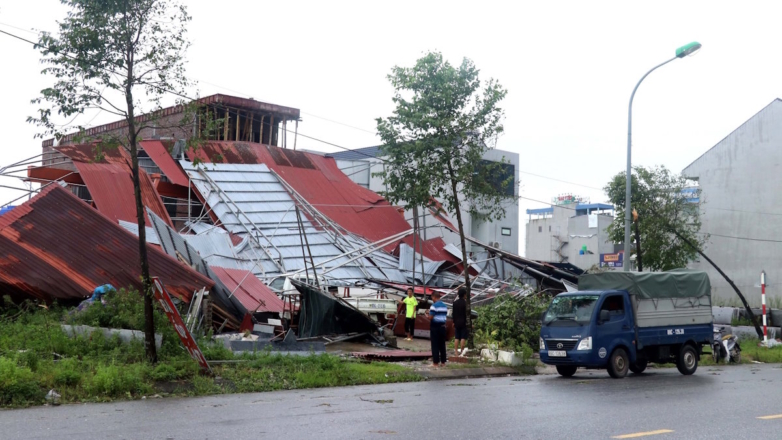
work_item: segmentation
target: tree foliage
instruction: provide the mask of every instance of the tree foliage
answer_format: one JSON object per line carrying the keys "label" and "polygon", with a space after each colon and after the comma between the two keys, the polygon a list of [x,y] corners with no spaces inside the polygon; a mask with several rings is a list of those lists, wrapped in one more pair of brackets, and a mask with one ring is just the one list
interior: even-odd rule
{"label": "tree foliage", "polygon": [[[495,80],[481,81],[477,67],[466,57],[457,68],[444,59],[440,52],[428,52],[411,67],[394,67],[388,78],[395,90],[393,100],[395,107],[392,116],[377,119],[377,130],[383,142],[381,152],[386,159],[383,171],[375,174],[384,178],[388,190],[384,195],[393,203],[405,202],[408,207],[430,206],[433,197],[440,201],[448,211],[456,215],[461,242],[465,284],[469,291],[469,270],[461,210],[466,209],[477,221],[501,218],[505,215],[505,202],[513,197],[515,191],[507,191],[513,184],[515,175],[503,175],[503,163],[484,161],[483,156],[486,151],[496,146],[497,139],[504,129],[502,123],[505,111],[498,105],[508,92]],[[467,299],[468,327],[471,326],[469,293]],[[497,176],[505,177],[498,181]]]}
{"label": "tree foliage", "polygon": [[[57,35],[42,31],[38,41],[44,66],[42,74],[54,77],[54,85],[41,91],[41,96],[32,103],[43,104],[37,116],[28,120],[47,128],[41,136],[52,135],[59,137],[67,132],[86,129],[82,124],[62,123],[89,110],[97,110],[126,119],[133,113],[137,115],[159,109],[163,98],[172,94],[182,97],[191,83],[184,74],[184,55],[190,44],[186,38],[186,26],[191,19],[185,7],[174,0],[60,0],[71,9],[64,20],[60,21]],[[118,139],[124,147],[131,148],[129,137],[152,125],[148,123],[137,123],[135,132]]]}
{"label": "tree foliage", "polygon": [[[99,159],[103,148],[124,148],[130,153],[139,235],[139,257],[145,301],[145,328],[147,357],[154,363],[157,358],[154,341],[154,317],[145,232],[144,207],[141,199],[137,143],[144,128],[191,128],[193,105],[188,104],[183,121],[174,122],[172,127],[161,126],[160,110],[163,98],[167,95],[183,97],[191,83],[185,75],[184,55],[189,45],[186,35],[187,25],[191,19],[184,5],[175,0],[60,0],[70,9],[66,17],[60,22],[57,34],[41,33],[38,44],[45,67],[42,73],[54,78],[54,85],[41,91],[41,96],[32,102],[42,105],[37,116],[27,120],[46,128],[41,136],[52,135],[59,139],[65,132],[83,132],[85,127],[72,124],[86,110],[96,110],[121,117],[127,125],[127,130],[120,134],[103,135],[95,148]],[[144,112],[148,117],[137,118]]]}
{"label": "tree foliage", "polygon": [[[386,159],[386,167],[379,175],[384,178],[388,188],[386,197],[394,203],[405,201],[409,206],[428,206],[432,196],[441,201],[450,213],[465,208],[476,218],[487,220],[505,216],[505,203],[509,198],[507,188],[513,186],[515,176],[509,176],[498,183],[494,177],[503,173],[502,163],[482,161],[484,153],[495,146],[499,135],[504,131],[502,123],[504,110],[498,105],[508,92],[495,80],[490,78],[484,85],[479,78],[479,71],[470,59],[464,59],[459,67],[454,67],[437,52],[432,52],[419,59],[413,67],[394,67],[388,78],[395,90],[393,101],[396,107],[391,117],[377,119],[377,128],[383,142],[381,150]],[[459,193],[452,192],[453,181],[458,183]]]}
{"label": "tree foliage", "polygon": [[[699,233],[701,225],[699,203],[692,203],[689,199],[698,197],[699,192],[684,192],[690,185],[684,176],[672,173],[663,166],[649,168],[638,166],[633,168],[631,179],[632,209],[638,213],[636,223],[640,240],[644,268],[654,271],[662,271],[685,267],[691,261],[695,259],[707,240],[707,236]],[[610,200],[616,207],[616,217],[608,229],[609,236],[612,241],[619,243],[624,241],[626,186],[626,173],[622,172],[616,175],[604,188]],[[675,234],[674,230],[699,248],[695,249]]]}
{"label": "tree foliage", "polygon": [[509,295],[500,295],[490,304],[476,308],[478,316],[475,322],[476,337],[481,342],[490,344],[495,340],[500,349],[522,352],[525,346],[537,351],[541,327],[540,316],[547,309],[551,302],[552,296],[539,292],[520,298]]}

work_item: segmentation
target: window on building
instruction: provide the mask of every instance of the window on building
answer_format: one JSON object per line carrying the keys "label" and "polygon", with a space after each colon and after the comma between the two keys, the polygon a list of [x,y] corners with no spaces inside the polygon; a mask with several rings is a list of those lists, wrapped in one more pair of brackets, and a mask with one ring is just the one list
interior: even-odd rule
{"label": "window on building", "polygon": [[501,235],[506,236],[511,236],[511,228],[501,228]]}
{"label": "window on building", "polygon": [[549,224],[548,231],[551,232],[551,227]]}
{"label": "window on building", "polygon": [[539,233],[542,232],[542,226],[539,226],[538,231],[539,229]]}
{"label": "window on building", "polygon": [[[496,162],[487,160],[481,160],[479,164],[476,168],[476,173],[481,173],[485,171],[486,175],[484,177],[487,182],[497,191],[501,192],[505,195],[511,197],[515,195],[515,168],[513,164]],[[486,166],[492,165],[491,170]]]}

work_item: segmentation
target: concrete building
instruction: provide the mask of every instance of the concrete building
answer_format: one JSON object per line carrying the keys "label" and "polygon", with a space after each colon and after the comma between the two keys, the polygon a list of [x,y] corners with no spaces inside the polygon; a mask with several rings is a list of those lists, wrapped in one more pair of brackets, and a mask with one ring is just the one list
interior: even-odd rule
{"label": "concrete building", "polygon": [[[511,201],[505,202],[506,215],[503,219],[485,222],[480,222],[472,218],[467,210],[462,210],[462,217],[465,229],[469,235],[478,240],[508,252],[518,254],[519,246],[519,221],[518,200],[514,197]],[[387,189],[383,179],[372,175],[383,170],[384,164],[380,155],[380,147],[370,147],[330,154],[326,155],[333,158],[337,161],[338,167],[355,182],[375,192],[382,193]],[[512,188],[508,188],[510,196],[518,196],[519,178],[519,154],[507,151],[493,149],[488,151],[483,155],[484,160],[497,162],[506,161],[506,173],[514,176],[514,183]],[[432,238],[434,234],[443,238],[446,243],[459,244],[459,236],[442,229],[435,230],[430,228],[423,233],[425,239]],[[436,225],[439,221],[427,211],[425,217],[421,211],[421,227]],[[457,225],[456,216],[451,212],[447,214],[453,225]],[[413,216],[411,212],[407,212],[406,217],[411,224]]]}
{"label": "concrete building", "polygon": [[613,221],[613,206],[605,204],[591,204],[580,198],[569,195],[555,198],[553,205],[547,208],[527,210],[528,220],[526,230],[525,256],[530,259],[556,263],[570,263],[584,270],[597,266],[621,268],[623,263],[623,251],[608,239],[607,228]]}
{"label": "concrete building", "polygon": [[[782,100],[776,99],[706,152],[683,170],[685,176],[697,181],[700,189],[702,233],[711,234],[704,251],[736,284],[751,304],[760,305],[760,272],[766,271],[767,295],[778,300],[782,295],[782,236],[778,223],[782,216],[782,193],[778,190],[782,182]],[[706,260],[690,263],[690,268],[707,271],[710,276],[713,294],[718,302],[734,302],[739,300],[733,290]]]}

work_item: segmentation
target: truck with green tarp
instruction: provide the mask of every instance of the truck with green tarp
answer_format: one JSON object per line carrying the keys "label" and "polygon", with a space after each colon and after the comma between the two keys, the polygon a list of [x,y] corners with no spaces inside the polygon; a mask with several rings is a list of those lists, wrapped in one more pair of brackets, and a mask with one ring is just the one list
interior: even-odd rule
{"label": "truck with green tarp", "polygon": [[542,362],[556,366],[559,373],[567,377],[574,375],[579,367],[599,369],[607,369],[611,376],[617,378],[626,377],[628,370],[640,375],[650,363],[675,363],[682,374],[689,375],[696,371],[703,345],[710,345],[713,337],[711,290],[709,278],[705,272],[686,271],[682,270],[656,273],[616,272],[583,275],[579,278],[578,291],[559,294],[544,314],[540,338],[540,357]]}

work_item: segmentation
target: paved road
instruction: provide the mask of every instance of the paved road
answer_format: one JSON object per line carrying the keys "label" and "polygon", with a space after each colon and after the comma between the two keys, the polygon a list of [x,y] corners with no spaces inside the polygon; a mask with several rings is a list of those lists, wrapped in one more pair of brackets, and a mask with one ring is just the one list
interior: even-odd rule
{"label": "paved road", "polygon": [[[717,439],[782,438],[782,368],[769,365],[702,368],[693,376],[683,377],[674,369],[649,369],[650,373],[613,381],[603,372],[584,372],[569,380],[550,375],[532,377],[437,381],[413,384],[365,386],[182,399],[153,399],[112,404],[67,405],[0,412],[0,439],[102,440],[107,439],[209,439],[318,438],[380,439],[389,438],[464,439],[487,438],[556,439],[604,439],[631,434],[661,432],[654,435],[624,438],[677,439]],[[780,417],[763,419],[757,417],[776,415]]]}

